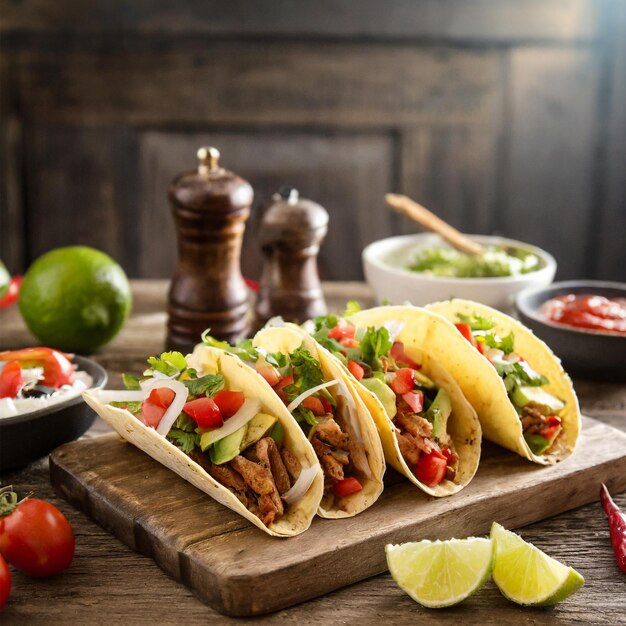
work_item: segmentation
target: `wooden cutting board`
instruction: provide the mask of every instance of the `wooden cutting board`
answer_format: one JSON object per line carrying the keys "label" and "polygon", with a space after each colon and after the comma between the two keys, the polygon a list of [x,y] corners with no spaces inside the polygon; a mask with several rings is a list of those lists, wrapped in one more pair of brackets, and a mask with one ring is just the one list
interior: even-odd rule
{"label": "wooden cutting board", "polygon": [[137,551],[152,558],[167,573],[184,584],[215,609],[227,615],[253,615],[281,609],[386,571],[384,545],[414,540],[457,537],[487,533],[494,519],[509,528],[516,528],[597,500],[600,482],[605,482],[613,492],[626,489],[626,434],[595,420],[583,417],[583,431],[576,452],[563,463],[553,467],[539,467],[486,442],[479,470],[471,484],[453,497],[438,499],[428,497],[391,470],[387,471],[385,492],[374,506],[354,518],[341,520],[315,519],[310,529],[298,537],[283,539],[269,537],[131,445],[121,441],[115,434],[74,442],[58,448],[50,456],[51,481],[57,492]]}

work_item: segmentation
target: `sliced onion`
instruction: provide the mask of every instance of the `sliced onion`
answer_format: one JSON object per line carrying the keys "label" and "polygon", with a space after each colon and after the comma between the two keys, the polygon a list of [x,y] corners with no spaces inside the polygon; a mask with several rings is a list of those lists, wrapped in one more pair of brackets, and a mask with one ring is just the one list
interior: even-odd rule
{"label": "sliced onion", "polygon": [[240,409],[231,417],[227,419],[221,427],[205,432],[210,433],[210,438],[209,445],[214,443],[238,430],[250,421],[260,411],[261,403],[257,398],[246,398]]}
{"label": "sliced onion", "polygon": [[393,343],[405,327],[405,323],[400,321],[394,320],[388,320],[382,325],[387,329],[389,333],[389,340]]}
{"label": "sliced onion", "polygon": [[98,390],[93,394],[100,400],[105,403],[130,401],[141,401],[145,399],[148,394],[142,390]]}
{"label": "sliced onion", "polygon": [[264,327],[265,328],[280,327],[284,327],[285,325],[285,320],[280,316],[274,316],[267,321]]}
{"label": "sliced onion", "polygon": [[189,393],[188,389],[182,382],[173,380],[156,378],[151,378],[140,383],[140,385],[146,393],[156,388],[169,388],[175,392],[175,396],[173,400],[162,417],[156,430],[160,434],[165,437],[182,411],[188,397]]}
{"label": "sliced onion", "polygon": [[298,478],[292,487],[281,496],[284,501],[290,506],[300,500],[306,493],[313,482],[320,468],[319,464],[314,465],[302,470]]}
{"label": "sliced onion", "polygon": [[[339,381],[339,393],[336,395],[343,395],[346,401],[346,405],[348,413],[348,418],[355,436],[357,445],[363,445],[363,438],[358,417],[356,412],[356,408],[354,400],[348,389],[347,385],[343,381]],[[356,468],[365,474],[368,479],[372,478],[371,470],[365,454],[364,453],[365,461],[364,466]]]}
{"label": "sliced onion", "polygon": [[308,397],[314,394],[320,390],[331,386],[340,383],[340,381],[336,379],[333,379],[312,388],[304,392],[298,396],[287,406],[287,411],[292,412]]}

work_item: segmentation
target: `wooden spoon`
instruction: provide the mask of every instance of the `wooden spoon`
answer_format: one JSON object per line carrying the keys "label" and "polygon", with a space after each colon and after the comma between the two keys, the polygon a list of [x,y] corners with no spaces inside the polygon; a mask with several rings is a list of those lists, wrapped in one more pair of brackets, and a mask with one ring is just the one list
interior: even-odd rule
{"label": "wooden spoon", "polygon": [[461,252],[473,255],[477,255],[484,252],[483,246],[470,239],[465,235],[437,216],[430,211],[407,196],[395,194],[386,194],[385,199],[386,203],[392,208],[398,212],[407,216],[427,229],[437,233],[452,246]]}

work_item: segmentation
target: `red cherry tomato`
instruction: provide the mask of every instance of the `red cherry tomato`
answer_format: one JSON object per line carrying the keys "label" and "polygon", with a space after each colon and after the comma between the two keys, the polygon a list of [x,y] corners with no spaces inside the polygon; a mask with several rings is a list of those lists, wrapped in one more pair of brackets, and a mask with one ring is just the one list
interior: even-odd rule
{"label": "red cherry tomato", "polygon": [[422,391],[410,391],[410,392],[403,394],[402,397],[409,406],[414,413],[420,413],[423,409],[423,399],[424,397]]}
{"label": "red cherry tomato", "polygon": [[469,341],[472,345],[476,345],[475,339],[474,339],[470,325],[465,323],[456,323],[455,326],[467,341]]}
{"label": "red cherry tomato", "polygon": [[0,300],[0,309],[8,307],[12,305],[17,301],[22,280],[22,276],[15,276],[11,278],[9,287],[7,291],[4,296]]}
{"label": "red cherry tomato", "polygon": [[484,355],[486,351],[485,344],[483,341],[477,341],[476,343],[476,347],[479,352]]}
{"label": "red cherry tomato", "polygon": [[339,342],[343,347],[351,349],[357,348],[360,346],[360,342],[357,340],[353,338],[347,337],[343,337]]}
{"label": "red cherry tomato", "polygon": [[223,425],[223,418],[219,408],[212,398],[203,397],[186,403],[182,410],[194,420],[200,428],[206,429],[217,428]]}
{"label": "red cherry tomato", "polygon": [[351,374],[359,381],[363,380],[364,374],[364,369],[361,365],[354,361],[349,360],[347,366]]}
{"label": "red cherry tomato", "polygon": [[0,612],[2,611],[9,597],[11,588],[11,577],[9,569],[4,559],[0,554]]}
{"label": "red cherry tomato", "polygon": [[363,488],[360,482],[356,478],[352,477],[348,477],[344,479],[337,482],[333,487],[333,492],[336,497],[340,498],[359,492]]}
{"label": "red cherry tomato", "polygon": [[557,434],[561,427],[561,419],[557,416],[550,416],[547,420],[547,427],[543,429],[540,433],[546,440],[551,441],[555,438]]}
{"label": "red cherry tomato", "polygon": [[324,409],[324,413],[331,413],[333,412],[333,408],[331,403],[326,397],[322,397],[321,400]]}
{"label": "red cherry tomato", "polygon": [[[50,503],[34,498],[29,498],[17,503],[15,493],[5,491],[0,502],[0,509],[4,514],[0,519],[0,552],[4,558],[16,568],[29,576],[38,577],[46,577],[58,574],[65,570],[71,563],[74,555],[75,541],[71,525],[62,513]],[[6,497],[11,493],[13,498]]]}
{"label": "red cherry tomato", "polygon": [[328,335],[330,339],[340,340],[346,338],[350,339],[354,339],[356,331],[356,329],[353,325],[342,319],[340,319],[335,327],[329,330]]}
{"label": "red cherry tomato", "polygon": [[421,365],[418,364],[406,354],[404,348],[404,344],[399,341],[394,342],[390,351],[390,356],[398,363],[403,364],[411,368],[416,369],[421,369]]}
{"label": "red cherry tomato", "polygon": [[219,409],[223,419],[226,419],[233,416],[242,406],[245,400],[244,392],[236,391],[220,390],[212,399]]}
{"label": "red cherry tomato", "polygon": [[287,375],[280,379],[278,383],[274,386],[274,390],[284,403],[287,403],[287,398],[285,392],[282,390],[286,387],[294,383],[294,379],[292,375]]}
{"label": "red cherry tomato", "polygon": [[29,348],[13,351],[6,351],[0,352],[0,360],[5,361],[19,361],[22,367],[43,367],[44,375],[42,384],[50,387],[57,388],[65,384],[71,384],[74,371],[74,367],[66,354],[56,350],[45,347],[37,347],[35,348]]}
{"label": "red cherry tomato", "polygon": [[391,381],[390,385],[394,392],[399,395],[403,395],[413,390],[414,386],[414,370],[410,368],[402,368],[398,370],[397,369],[395,378]]}
{"label": "red cherry tomato", "polygon": [[141,412],[137,417],[146,425],[155,428],[157,428],[162,418],[175,396],[175,392],[169,388],[163,387],[152,389],[149,396],[142,403],[141,408]]}
{"label": "red cherry tomato", "polygon": [[19,392],[24,385],[24,381],[20,364],[18,361],[9,361],[0,371],[0,398],[16,398]]}
{"label": "red cherry tomato", "polygon": [[309,396],[302,401],[302,406],[307,409],[311,411],[315,416],[321,416],[326,414],[323,403],[319,398],[313,396]]}
{"label": "red cherry tomato", "polygon": [[415,474],[419,481],[430,487],[434,487],[441,483],[445,477],[447,466],[447,458],[436,450],[433,450],[429,455],[424,454],[420,455],[418,462],[415,468]]}

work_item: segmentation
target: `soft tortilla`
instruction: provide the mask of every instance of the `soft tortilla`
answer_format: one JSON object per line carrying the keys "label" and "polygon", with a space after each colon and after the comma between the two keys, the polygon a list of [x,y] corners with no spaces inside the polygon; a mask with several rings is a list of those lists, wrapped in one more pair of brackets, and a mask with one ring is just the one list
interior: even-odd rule
{"label": "soft tortilla", "polygon": [[[503,313],[485,305],[461,299],[453,299],[449,301],[433,303],[425,308],[447,319],[441,325],[441,334],[446,330],[448,337],[441,340],[438,356],[462,387],[464,393],[478,413],[486,437],[536,463],[549,465],[562,461],[573,452],[579,436],[581,425],[581,416],[578,402],[571,380],[562,367],[560,361],[545,343],[519,322]],[[549,455],[537,455],[532,452],[524,438],[520,419],[508,397],[503,381],[489,361],[465,340],[452,324],[459,322],[458,314],[470,315],[474,313],[493,319],[497,324],[494,331],[503,337],[513,331],[515,352],[521,355],[533,369],[547,377],[550,383],[542,388],[566,402],[565,408],[561,414],[563,431],[557,442],[557,448]]]}
{"label": "soft tortilla", "polygon": [[[364,481],[362,490],[344,500],[344,508],[326,508],[320,504],[318,514],[322,517],[335,519],[354,516],[369,507],[376,501],[383,491],[383,477],[385,470],[384,454],[372,416],[342,368],[338,366],[334,357],[299,327],[291,324],[280,327],[270,327],[259,331],[253,339],[253,344],[270,352],[291,353],[304,343],[306,348],[320,363],[325,380],[339,379],[345,384],[356,412],[357,418],[361,433],[363,446],[372,477]],[[329,391],[334,394],[337,390],[330,387]]]}
{"label": "soft tortilla", "polygon": [[[268,527],[255,515],[248,510],[230,490],[218,482],[182,451],[151,428],[146,426],[126,410],[110,406],[99,400],[99,390],[83,392],[84,400],[122,437],[225,506],[238,513],[268,534],[278,537],[290,537],[304,532],[310,525],[323,493],[323,476],[321,467],[305,495],[282,516]],[[285,431],[285,444],[298,458],[304,468],[319,464],[316,455],[300,428],[263,378],[244,364],[235,356],[218,349],[199,345],[188,358],[189,365],[201,369],[205,373],[223,373],[228,390],[243,391],[246,397],[257,397],[261,402],[261,410],[279,419]]]}
{"label": "soft tortilla", "polygon": [[[422,490],[432,496],[441,497],[455,494],[468,484],[476,472],[480,458],[481,442],[481,428],[475,411],[465,397],[457,381],[440,357],[440,345],[436,330],[440,324],[438,317],[418,309],[410,308],[418,314],[409,317],[405,314],[408,307],[378,307],[350,315],[349,322],[359,328],[373,327],[377,328],[397,322],[403,322],[402,329],[394,339],[403,342],[406,354],[421,365],[421,371],[440,388],[444,388],[450,397],[452,411],[446,427],[459,457],[459,466],[455,482],[446,480],[435,487],[430,487],[419,481],[402,456],[395,433],[396,428],[377,396],[364,386],[355,382],[361,396],[373,415],[382,441],[387,462]],[[333,357],[344,369],[348,371],[339,360]]]}

